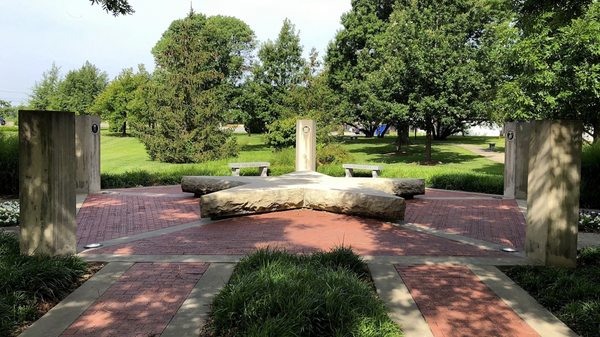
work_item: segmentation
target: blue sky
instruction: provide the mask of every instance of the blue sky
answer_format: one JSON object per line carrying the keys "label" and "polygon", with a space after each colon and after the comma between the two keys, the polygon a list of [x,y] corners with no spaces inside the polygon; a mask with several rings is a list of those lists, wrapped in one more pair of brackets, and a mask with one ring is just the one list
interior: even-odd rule
{"label": "blue sky", "polygon": [[287,16],[300,31],[300,37],[306,53],[315,46],[322,57],[327,45],[340,27],[340,16],[350,9],[350,0],[148,0],[129,0],[136,11],[133,15],[115,17],[105,12],[98,6],[91,6],[89,0],[0,0],[0,39],[2,46],[0,53],[0,99],[11,101],[15,104],[26,101],[33,85],[54,62],[60,67],[63,75],[69,70],[77,68],[88,60],[109,74],[110,78],[116,76],[122,69],[144,63],[150,71],[155,67],[150,50],[173,20],[183,17],[188,13],[191,3],[195,11],[210,15],[229,15],[242,19],[254,30],[259,41],[276,38],[282,23]]}

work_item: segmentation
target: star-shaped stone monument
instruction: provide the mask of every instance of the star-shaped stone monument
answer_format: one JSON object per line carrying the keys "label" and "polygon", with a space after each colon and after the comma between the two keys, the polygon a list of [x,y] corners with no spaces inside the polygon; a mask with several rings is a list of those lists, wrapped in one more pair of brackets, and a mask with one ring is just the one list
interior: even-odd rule
{"label": "star-shaped stone monument", "polygon": [[317,172],[303,171],[275,177],[199,177],[189,176],[182,179],[182,190],[201,195],[201,216],[215,218],[243,215],[304,208],[392,220],[403,220],[405,208],[404,197],[411,197],[418,194],[424,194],[424,182],[420,179],[358,178],[341,178],[331,177]]}
{"label": "star-shaped stone monument", "polygon": [[391,220],[404,220],[405,198],[425,193],[424,181],[420,179],[364,178],[337,178],[314,172],[316,155],[314,121],[298,121],[296,155],[296,172],[276,177],[244,177],[237,176],[225,177],[187,176],[182,178],[182,190],[201,196],[201,217],[217,218],[304,208]]}

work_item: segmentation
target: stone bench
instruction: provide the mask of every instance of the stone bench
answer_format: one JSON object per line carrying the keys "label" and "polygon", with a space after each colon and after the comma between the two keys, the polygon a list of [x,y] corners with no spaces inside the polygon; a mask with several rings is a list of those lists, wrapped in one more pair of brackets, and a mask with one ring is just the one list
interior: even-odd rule
{"label": "stone bench", "polygon": [[348,177],[353,177],[353,170],[357,169],[368,170],[372,171],[372,176],[373,178],[377,178],[380,174],[380,173],[383,168],[382,166],[375,165],[371,165],[349,164],[343,164],[342,166],[345,170],[345,176]]}
{"label": "stone bench", "polygon": [[487,149],[490,151],[495,151],[496,148],[496,144],[494,143],[488,143],[489,148]]}
{"label": "stone bench", "polygon": [[241,163],[230,163],[227,165],[231,168],[232,176],[240,176],[240,172],[241,168],[247,168],[256,167],[259,169],[259,173],[261,177],[265,177],[268,176],[268,168],[270,167],[270,163],[268,162],[245,162]]}

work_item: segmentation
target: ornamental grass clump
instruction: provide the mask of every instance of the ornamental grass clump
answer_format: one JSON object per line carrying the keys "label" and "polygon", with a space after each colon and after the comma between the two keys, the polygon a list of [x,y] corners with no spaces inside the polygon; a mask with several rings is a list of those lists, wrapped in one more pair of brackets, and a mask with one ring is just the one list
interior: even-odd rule
{"label": "ornamental grass clump", "polygon": [[317,253],[310,255],[294,255],[286,252],[269,250],[261,250],[245,258],[238,264],[230,281],[214,300],[211,324],[205,333],[210,336],[325,336],[389,337],[402,335],[399,327],[389,319],[384,304],[377,296],[370,282],[368,270],[365,263],[348,248],[339,248],[326,253]]}
{"label": "ornamental grass clump", "polygon": [[0,286],[0,336],[17,336],[20,328],[30,322],[35,320],[41,316],[41,309],[51,304],[57,303],[65,297],[79,285],[80,280],[89,267],[86,262],[75,256],[62,256],[52,257],[44,255],[29,256],[20,254],[18,238],[13,234],[5,233],[0,231]]}
{"label": "ornamental grass clump", "polygon": [[6,201],[4,202],[0,202],[0,227],[17,226],[19,223],[19,201]]}

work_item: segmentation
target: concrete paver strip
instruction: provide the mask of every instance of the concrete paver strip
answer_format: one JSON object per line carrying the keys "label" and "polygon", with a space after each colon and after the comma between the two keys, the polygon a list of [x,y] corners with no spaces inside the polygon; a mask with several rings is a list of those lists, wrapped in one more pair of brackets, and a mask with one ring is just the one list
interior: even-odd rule
{"label": "concrete paver strip", "polygon": [[400,325],[405,337],[433,337],[431,330],[413,299],[409,291],[392,264],[371,262],[368,265],[375,286],[380,297],[384,302],[389,312],[388,314],[393,321]]}
{"label": "concrete paver strip", "polygon": [[171,321],[161,335],[161,337],[175,337],[198,336],[202,328],[206,324],[210,311],[210,306],[217,293],[225,286],[232,274],[235,265],[227,263],[212,263],[177,312]]}
{"label": "concrete paver strip", "polygon": [[66,329],[116,281],[134,264],[132,263],[114,262],[108,264],[99,271],[91,278],[63,300],[21,334],[19,337],[58,337]]}
{"label": "concrete paver strip", "polygon": [[[203,219],[198,221],[161,229],[145,232],[138,234],[123,237],[105,241],[97,242],[103,245],[103,247],[107,247],[122,244],[128,243],[136,241],[155,237],[167,234],[178,232],[184,230],[184,229],[200,227],[213,222],[212,220],[208,219]],[[87,253],[93,253],[95,249],[86,250]]]}
{"label": "concrete paver strip", "polygon": [[512,281],[509,277],[493,266],[481,266],[469,265],[469,267],[478,277],[483,282],[531,327],[544,337],[577,337],[577,335],[562,322],[542,306],[524,290]]}
{"label": "concrete paver strip", "polygon": [[[433,235],[455,241],[466,244],[472,245],[478,248],[486,250],[495,251],[499,251],[506,246],[497,244],[460,235],[430,228],[422,225],[406,223],[401,223],[403,224],[398,224],[398,226],[416,231],[427,233]],[[525,257],[525,255],[522,251],[510,254],[512,255],[521,257]]]}

